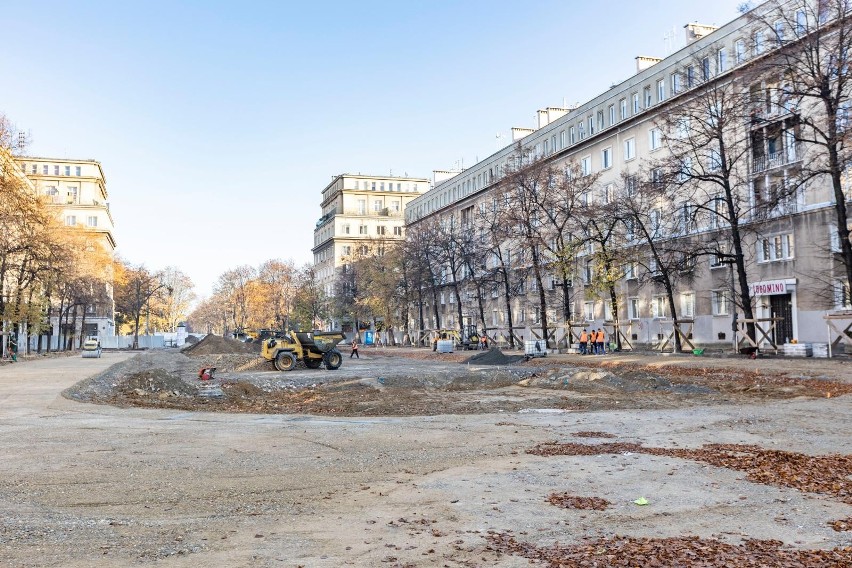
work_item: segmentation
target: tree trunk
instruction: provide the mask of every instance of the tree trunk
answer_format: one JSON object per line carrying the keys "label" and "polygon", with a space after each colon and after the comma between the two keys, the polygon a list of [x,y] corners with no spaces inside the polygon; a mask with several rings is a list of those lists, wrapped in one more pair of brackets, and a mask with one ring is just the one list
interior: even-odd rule
{"label": "tree trunk", "polygon": [[542,332],[542,337],[546,342],[546,346],[550,347],[548,322],[547,317],[547,310],[546,297],[542,279],[539,256],[535,247],[533,245],[532,249],[533,269],[534,275],[536,279],[538,291],[540,310],[540,316]]}

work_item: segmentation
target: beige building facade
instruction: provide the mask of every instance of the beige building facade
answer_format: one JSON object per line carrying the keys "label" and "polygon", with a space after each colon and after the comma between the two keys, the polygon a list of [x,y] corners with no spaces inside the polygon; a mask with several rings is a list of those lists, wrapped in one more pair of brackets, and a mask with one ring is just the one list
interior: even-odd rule
{"label": "beige building facade", "polygon": [[[687,46],[663,59],[637,56],[637,74],[590,100],[571,109],[553,108],[539,111],[537,128],[512,130],[515,142],[414,199],[406,210],[406,226],[411,228],[438,218],[463,217],[463,211],[492,201],[520,148],[529,156],[561,167],[575,163],[584,174],[599,174],[598,191],[589,198],[603,201],[630,176],[645,175],[644,167],[667,153],[659,127],[663,113],[703,85],[728,80],[735,71],[758,63],[772,50],[771,31],[746,14],[719,28],[691,23],[684,27]],[[755,317],[779,319],[774,339],[779,343],[791,341],[826,341],[825,313],[849,307],[849,297],[831,254],[837,250],[833,192],[826,181],[810,184],[760,221],[748,220],[753,229],[746,241],[747,274],[754,301]],[[780,82],[764,75],[750,86],[754,96],[753,120],[743,126],[750,140],[748,163],[750,178],[748,192],[754,200],[785,179],[793,179],[810,151],[795,141],[796,111],[782,105]],[[690,279],[677,287],[678,317],[693,320],[691,335],[698,344],[731,344],[732,332],[729,268],[714,258],[700,258]],[[618,285],[620,321],[630,324],[628,335],[636,343],[657,344],[672,326],[659,288],[628,273]],[[607,300],[591,293],[580,270],[572,281],[572,319],[589,327],[599,327],[612,318]],[[521,334],[529,338],[538,324],[536,294],[515,297],[512,316]],[[489,299],[485,324],[491,336],[507,336],[505,308],[493,296]],[[710,215],[698,219],[691,236],[713,238],[718,227]],[[555,284],[548,289],[549,320],[561,326],[559,290]],[[474,303],[464,308],[466,323],[478,324]],[[662,215],[675,215],[686,204],[672,201]],[[442,306],[450,320],[456,307]],[[847,201],[852,199],[846,174]]]}
{"label": "beige building facade", "polygon": [[315,273],[326,295],[333,297],[335,278],[339,270],[354,259],[366,257],[376,253],[376,246],[388,240],[402,240],[404,236],[404,211],[411,201],[429,189],[429,179],[413,177],[375,176],[356,174],[339,174],[322,190],[321,214],[314,231],[314,245],[313,249]]}
{"label": "beige building facade", "polygon": [[[93,160],[77,160],[60,158],[21,156],[16,160],[21,171],[31,182],[36,192],[46,198],[49,206],[55,211],[58,219],[67,226],[81,227],[96,236],[97,242],[111,258],[114,254],[116,244],[114,233],[114,221],[110,210],[105,176],[100,162]],[[116,333],[111,275],[107,275],[106,300],[103,304],[86,306],[86,329],[80,330],[83,336],[110,336]],[[59,334],[57,317],[53,319],[54,336]]]}

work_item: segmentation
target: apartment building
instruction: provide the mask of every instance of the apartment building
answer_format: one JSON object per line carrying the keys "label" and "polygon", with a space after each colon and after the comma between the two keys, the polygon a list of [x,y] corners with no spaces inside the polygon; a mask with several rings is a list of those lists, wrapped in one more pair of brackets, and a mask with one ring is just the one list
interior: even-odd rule
{"label": "apartment building", "polygon": [[[22,156],[17,158],[17,165],[30,181],[38,194],[45,196],[61,222],[68,226],[85,228],[108,255],[113,256],[116,245],[114,234],[114,221],[110,210],[105,176],[101,164],[94,160],[79,160],[60,158]],[[107,273],[106,301],[100,304],[86,306],[85,330],[77,330],[84,336],[95,336],[116,335],[111,275]],[[55,336],[59,333],[58,319],[54,317],[52,323]]]}
{"label": "apartment building", "polygon": [[[586,102],[570,109],[550,108],[539,111],[536,129],[513,128],[513,143],[462,172],[436,184],[434,188],[413,200],[406,210],[406,227],[412,228],[436,219],[461,218],[471,207],[491,202],[519,153],[560,167],[575,163],[584,175],[599,174],[599,191],[592,199],[604,199],[633,176],[647,176],[646,166],[668,153],[660,128],[665,111],[709,84],[726,81],[745,67],[759,68],[778,46],[773,40],[783,29],[767,29],[753,11],[719,27],[691,24],[684,27],[686,46],[665,58],[636,57],[636,74]],[[788,200],[757,217],[743,220],[753,229],[745,243],[749,289],[753,297],[754,318],[776,318],[775,341],[826,341],[826,312],[849,307],[849,292],[832,256],[838,249],[833,191],[825,179],[805,186]],[[746,190],[752,209],[757,210],[761,198],[795,177],[810,150],[797,143],[798,110],[784,104],[783,77],[757,72],[750,88],[751,119],[742,125],[750,144],[746,161],[750,178]],[[678,285],[679,319],[690,319],[692,338],[699,344],[731,344],[732,334],[731,269],[717,257],[698,257],[691,277]],[[631,322],[629,334],[634,343],[655,344],[671,325],[663,291],[651,281],[640,284],[633,269],[628,269],[617,287],[620,322]],[[596,328],[612,318],[609,300],[596,295],[587,285],[589,277],[580,267],[572,282],[572,319]],[[538,303],[522,291],[514,301],[512,319],[528,338],[539,324]],[[506,313],[495,294],[487,299],[486,324],[492,335],[508,335]],[[716,238],[717,221],[711,216],[695,217],[689,236]],[[548,294],[548,320],[565,325],[558,312],[560,291],[553,276]],[[479,322],[474,300],[464,307],[465,323]],[[675,215],[689,204],[672,202],[659,215]],[[776,26],[792,21],[809,24],[799,13]],[[846,172],[846,200],[852,199]],[[773,2],[755,10],[772,9]]]}
{"label": "apartment building", "polygon": [[322,191],[321,214],[314,231],[314,245],[313,249],[315,273],[327,296],[333,297],[335,276],[349,262],[378,253],[382,243],[391,240],[400,240],[404,238],[404,210],[412,200],[429,189],[429,180],[425,178],[363,175],[359,174],[339,174]]}

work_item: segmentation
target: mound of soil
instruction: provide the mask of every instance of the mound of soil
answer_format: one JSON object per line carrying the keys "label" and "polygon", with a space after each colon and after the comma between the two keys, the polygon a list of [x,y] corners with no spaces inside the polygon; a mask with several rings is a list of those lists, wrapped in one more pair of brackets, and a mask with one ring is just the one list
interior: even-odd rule
{"label": "mound of soil", "polygon": [[259,351],[260,347],[260,343],[247,343],[214,335],[207,335],[200,341],[183,349],[183,353],[193,357],[214,354],[226,354],[255,353]]}
{"label": "mound of soil", "polygon": [[198,338],[192,335],[188,335],[185,339],[185,344],[189,345],[194,344],[199,342]]}
{"label": "mound of soil", "polygon": [[518,355],[506,356],[500,349],[495,347],[487,351],[481,352],[468,359],[465,363],[469,363],[479,365],[504,365],[515,364],[524,360],[524,356]]}
{"label": "mound of soil", "polygon": [[127,376],[120,389],[126,394],[136,394],[140,396],[155,393],[165,393],[176,396],[193,396],[198,393],[196,388],[182,380],[181,378],[162,369],[153,369],[135,373]]}

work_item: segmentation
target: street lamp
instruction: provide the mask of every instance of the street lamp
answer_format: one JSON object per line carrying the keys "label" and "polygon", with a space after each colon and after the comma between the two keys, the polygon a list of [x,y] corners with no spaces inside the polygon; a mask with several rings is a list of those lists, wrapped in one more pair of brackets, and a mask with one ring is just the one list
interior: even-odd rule
{"label": "street lamp", "polygon": [[737,307],[734,300],[735,292],[734,265],[736,262],[736,255],[720,253],[717,256],[719,263],[728,265],[730,278],[729,284],[730,292],[730,300],[732,312],[732,331],[733,335],[732,340],[733,351],[736,353],[738,345],[737,338]]}

